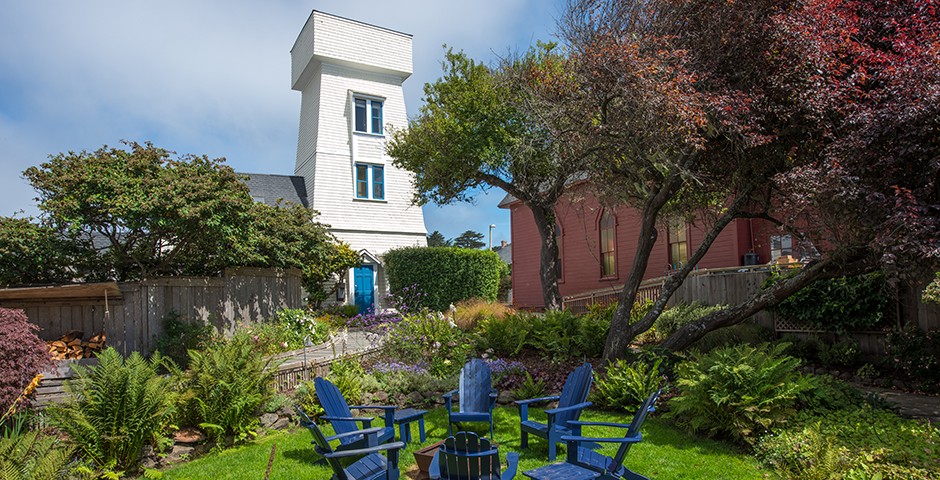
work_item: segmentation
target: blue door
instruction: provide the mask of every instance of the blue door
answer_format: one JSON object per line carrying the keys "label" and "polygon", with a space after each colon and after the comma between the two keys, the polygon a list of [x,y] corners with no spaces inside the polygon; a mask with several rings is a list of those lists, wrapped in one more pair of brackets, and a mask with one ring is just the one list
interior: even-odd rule
{"label": "blue door", "polygon": [[354,269],[354,299],[360,313],[364,313],[374,311],[374,278],[372,265],[364,265]]}

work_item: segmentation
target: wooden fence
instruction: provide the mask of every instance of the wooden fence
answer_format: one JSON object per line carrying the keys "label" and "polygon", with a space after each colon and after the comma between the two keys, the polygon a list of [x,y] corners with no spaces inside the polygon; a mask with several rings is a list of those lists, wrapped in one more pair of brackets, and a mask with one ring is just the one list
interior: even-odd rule
{"label": "wooden fence", "polygon": [[0,307],[23,309],[32,323],[42,327],[38,335],[45,340],[52,340],[71,330],[83,331],[86,338],[102,330],[107,334],[107,344],[125,355],[135,351],[148,353],[153,350],[164,319],[174,313],[183,321],[209,323],[224,333],[230,333],[239,322],[254,322],[273,317],[276,311],[286,308],[298,308],[303,306],[300,271],[293,269],[283,270],[239,267],[228,269],[219,277],[181,277],[159,278],[131,282],[85,285],[80,296],[72,296],[73,286],[27,288],[0,290]]}
{"label": "wooden fence", "polygon": [[[719,304],[734,305],[745,301],[759,289],[769,274],[769,269],[765,266],[753,267],[741,267],[699,270],[691,273],[670,299],[669,304],[699,302],[715,305]],[[898,323],[914,323],[925,331],[940,330],[940,306],[923,303],[920,298],[926,282],[906,286],[898,291],[896,302]],[[813,329],[806,325],[799,324],[780,317],[769,311],[760,311],[751,320],[778,333],[786,333],[798,336],[821,335],[835,338],[834,334]],[[618,288],[565,297],[565,306],[576,312],[584,312],[593,303],[609,303],[617,300],[620,292]],[[884,352],[885,331],[855,332],[838,338],[850,337],[858,341],[862,351],[876,354]],[[645,280],[640,289],[639,299],[652,299],[659,295],[664,278]]]}

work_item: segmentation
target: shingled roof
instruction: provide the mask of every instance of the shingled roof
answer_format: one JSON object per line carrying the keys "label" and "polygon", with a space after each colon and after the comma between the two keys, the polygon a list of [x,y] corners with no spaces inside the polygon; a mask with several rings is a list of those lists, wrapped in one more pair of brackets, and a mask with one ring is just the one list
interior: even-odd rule
{"label": "shingled roof", "polygon": [[257,200],[269,205],[276,206],[278,200],[283,198],[283,201],[297,203],[309,208],[307,193],[303,176],[245,173],[238,173],[247,177],[246,183],[250,190],[251,196]]}

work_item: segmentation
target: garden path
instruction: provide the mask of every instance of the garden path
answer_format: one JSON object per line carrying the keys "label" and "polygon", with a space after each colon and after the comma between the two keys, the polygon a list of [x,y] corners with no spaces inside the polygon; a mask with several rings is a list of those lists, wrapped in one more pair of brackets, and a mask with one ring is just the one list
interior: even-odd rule
{"label": "garden path", "polygon": [[882,398],[896,405],[901,415],[914,418],[928,419],[933,422],[940,422],[940,396],[933,396],[893,390],[869,386],[860,386],[858,387],[867,392],[876,394]]}

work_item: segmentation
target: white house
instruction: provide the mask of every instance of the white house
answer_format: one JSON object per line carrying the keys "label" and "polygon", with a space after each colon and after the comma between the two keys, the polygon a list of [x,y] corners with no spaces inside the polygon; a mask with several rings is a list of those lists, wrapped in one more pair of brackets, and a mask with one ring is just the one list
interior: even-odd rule
{"label": "white house", "polygon": [[407,128],[407,119],[402,84],[412,73],[412,39],[411,35],[313,10],[291,50],[292,66],[292,89],[302,92],[295,175],[303,178],[306,202],[320,213],[319,221],[331,225],[332,234],[362,254],[363,266],[350,271],[345,281],[349,294],[344,302],[358,304],[361,310],[379,306],[388,290],[381,256],[390,249],[405,246],[426,246],[426,231],[421,208],[413,205],[413,174],[394,167],[386,153],[386,140],[392,130]]}

